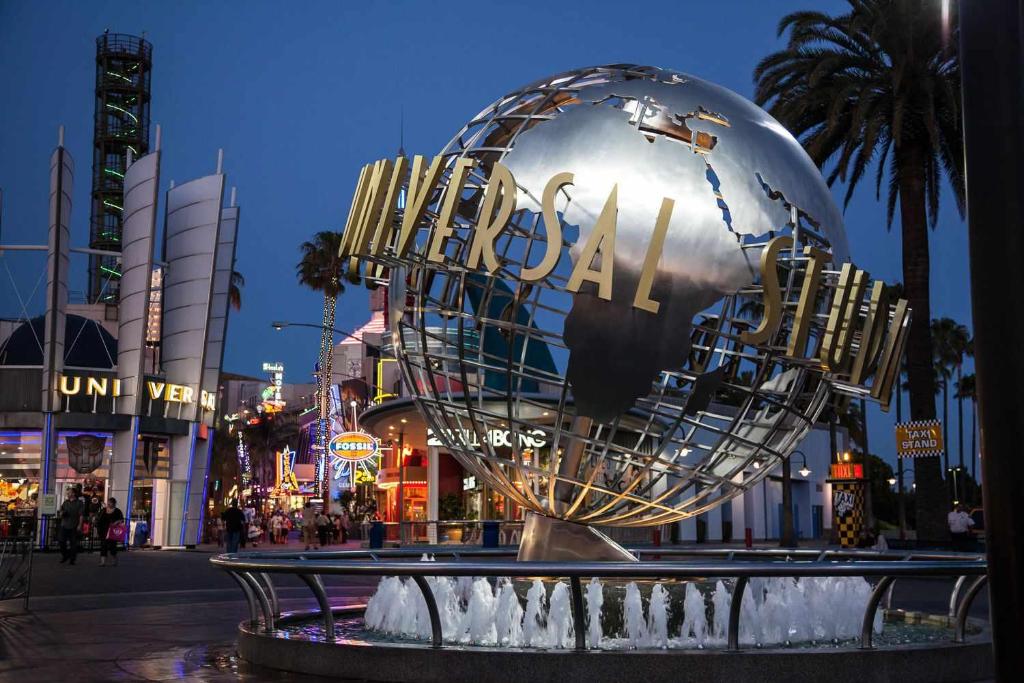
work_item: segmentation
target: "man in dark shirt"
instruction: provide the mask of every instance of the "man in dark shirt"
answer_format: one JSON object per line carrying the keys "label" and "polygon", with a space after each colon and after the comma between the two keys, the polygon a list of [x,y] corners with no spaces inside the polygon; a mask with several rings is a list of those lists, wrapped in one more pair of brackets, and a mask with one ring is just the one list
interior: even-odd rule
{"label": "man in dark shirt", "polygon": [[78,535],[82,526],[84,506],[75,489],[69,488],[66,494],[66,499],[60,507],[58,514],[60,521],[58,540],[62,558],[61,563],[67,562],[74,566],[77,553]]}
{"label": "man in dark shirt", "polygon": [[236,500],[232,500],[231,505],[228,509],[221,513],[221,518],[224,522],[225,528],[225,535],[226,549],[228,553],[234,553],[238,551],[239,543],[246,525],[246,520],[245,515],[239,507]]}

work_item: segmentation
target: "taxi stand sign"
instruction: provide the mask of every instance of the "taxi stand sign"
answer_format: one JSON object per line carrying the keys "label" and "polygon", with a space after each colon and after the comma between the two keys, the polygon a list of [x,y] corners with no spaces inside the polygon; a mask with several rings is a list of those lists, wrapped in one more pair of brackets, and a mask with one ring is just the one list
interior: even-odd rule
{"label": "taxi stand sign", "polygon": [[902,458],[931,457],[941,456],[944,452],[944,443],[941,423],[937,420],[928,420],[903,423],[895,425],[897,456]]}

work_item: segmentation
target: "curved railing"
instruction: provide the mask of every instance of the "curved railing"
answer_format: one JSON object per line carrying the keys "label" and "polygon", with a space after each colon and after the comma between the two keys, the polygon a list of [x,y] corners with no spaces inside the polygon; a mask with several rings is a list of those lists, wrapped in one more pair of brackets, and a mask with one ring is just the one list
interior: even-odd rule
{"label": "curved railing", "polygon": [[[898,578],[940,577],[957,579],[950,595],[950,617],[955,620],[955,642],[964,642],[969,609],[987,579],[987,565],[980,556],[949,553],[925,553],[903,554],[888,552],[823,550],[755,550],[648,548],[631,550],[639,559],[656,556],[660,559],[640,562],[515,562],[516,549],[454,549],[440,547],[428,549],[435,561],[418,562],[425,549],[294,552],[244,552],[213,557],[210,562],[227,573],[239,584],[248,602],[251,625],[258,629],[262,615],[264,632],[272,632],[281,613],[272,574],[296,574],[310,589],[318,602],[328,640],[334,638],[334,618],[321,577],[326,575],[355,576],[398,576],[411,578],[423,594],[431,624],[433,648],[443,647],[441,623],[435,598],[425,578],[432,576],[515,577],[569,578],[576,650],[586,650],[582,578],[658,579],[735,578],[728,624],[728,650],[740,650],[739,633],[742,597],[751,578],[792,577],[860,577],[877,579],[863,614],[860,642],[861,649],[872,649],[872,625],[883,598],[890,606],[894,583]],[[664,557],[678,558],[667,562]]]}

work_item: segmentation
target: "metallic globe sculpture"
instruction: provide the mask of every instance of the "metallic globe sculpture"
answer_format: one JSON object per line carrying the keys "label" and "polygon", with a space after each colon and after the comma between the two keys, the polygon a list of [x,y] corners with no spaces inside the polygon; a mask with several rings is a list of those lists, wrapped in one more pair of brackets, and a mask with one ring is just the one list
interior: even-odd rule
{"label": "metallic globe sculpture", "polygon": [[366,166],[356,191],[343,250],[354,256],[350,271],[388,285],[393,350],[434,436],[469,470],[520,506],[548,518],[591,525],[638,526],[668,523],[706,511],[753,487],[794,449],[829,403],[867,394],[887,404],[894,360],[900,353],[908,317],[905,301],[892,306],[885,288],[851,265],[840,213],[818,171],[794,138],[763,110],[733,92],[688,75],[657,68],[619,65],[581,69],[544,79],[498,99],[462,128],[434,161],[400,159]]}

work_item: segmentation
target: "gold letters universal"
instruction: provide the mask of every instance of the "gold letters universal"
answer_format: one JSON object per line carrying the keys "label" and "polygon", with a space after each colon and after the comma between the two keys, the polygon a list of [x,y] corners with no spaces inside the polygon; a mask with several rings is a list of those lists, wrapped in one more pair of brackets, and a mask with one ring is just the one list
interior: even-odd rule
{"label": "gold letters universal", "polygon": [[[849,264],[842,265],[832,298],[827,304],[827,324],[815,349],[807,350],[813,320],[818,313],[819,295],[830,255],[819,248],[804,246],[798,299],[784,348],[786,358],[813,360],[841,381],[860,387],[872,376],[871,393],[886,410],[904,345],[910,312],[904,299],[891,304],[883,282],[873,282],[865,302],[864,296],[869,284],[869,274]],[[338,255],[349,258],[349,274],[357,276],[360,258],[383,256],[388,246],[397,259],[406,259],[428,207],[437,199],[438,187],[447,165],[440,155],[429,161],[417,154],[410,164],[405,157],[380,160],[362,168],[352,200]],[[494,247],[517,208],[517,185],[509,168],[495,162],[483,191],[478,220],[464,255],[464,267],[494,275],[501,266]],[[571,272],[565,289],[577,293],[585,282],[595,283],[598,298],[612,300],[618,205],[618,184],[611,190]],[[789,303],[783,300],[778,275],[778,261],[787,250],[795,257],[792,237],[779,235],[767,243],[761,251],[760,265],[764,307],[762,319],[754,329],[740,333],[743,344],[775,346]],[[423,257],[440,265],[450,261],[446,248],[455,231],[455,221],[469,175],[480,172],[476,160],[464,157],[454,160]],[[552,176],[543,190],[541,204],[546,234],[541,261],[532,267],[524,263],[518,278],[525,282],[537,282],[549,276],[559,264],[563,243],[557,203],[564,187],[573,185],[574,175],[565,171]],[[674,199],[664,198],[651,234],[633,300],[634,308],[657,316],[661,303],[650,298],[674,206]],[[398,199],[408,172],[408,189],[404,211],[398,214]],[[369,277],[380,277],[382,269],[378,262],[367,265]]]}

